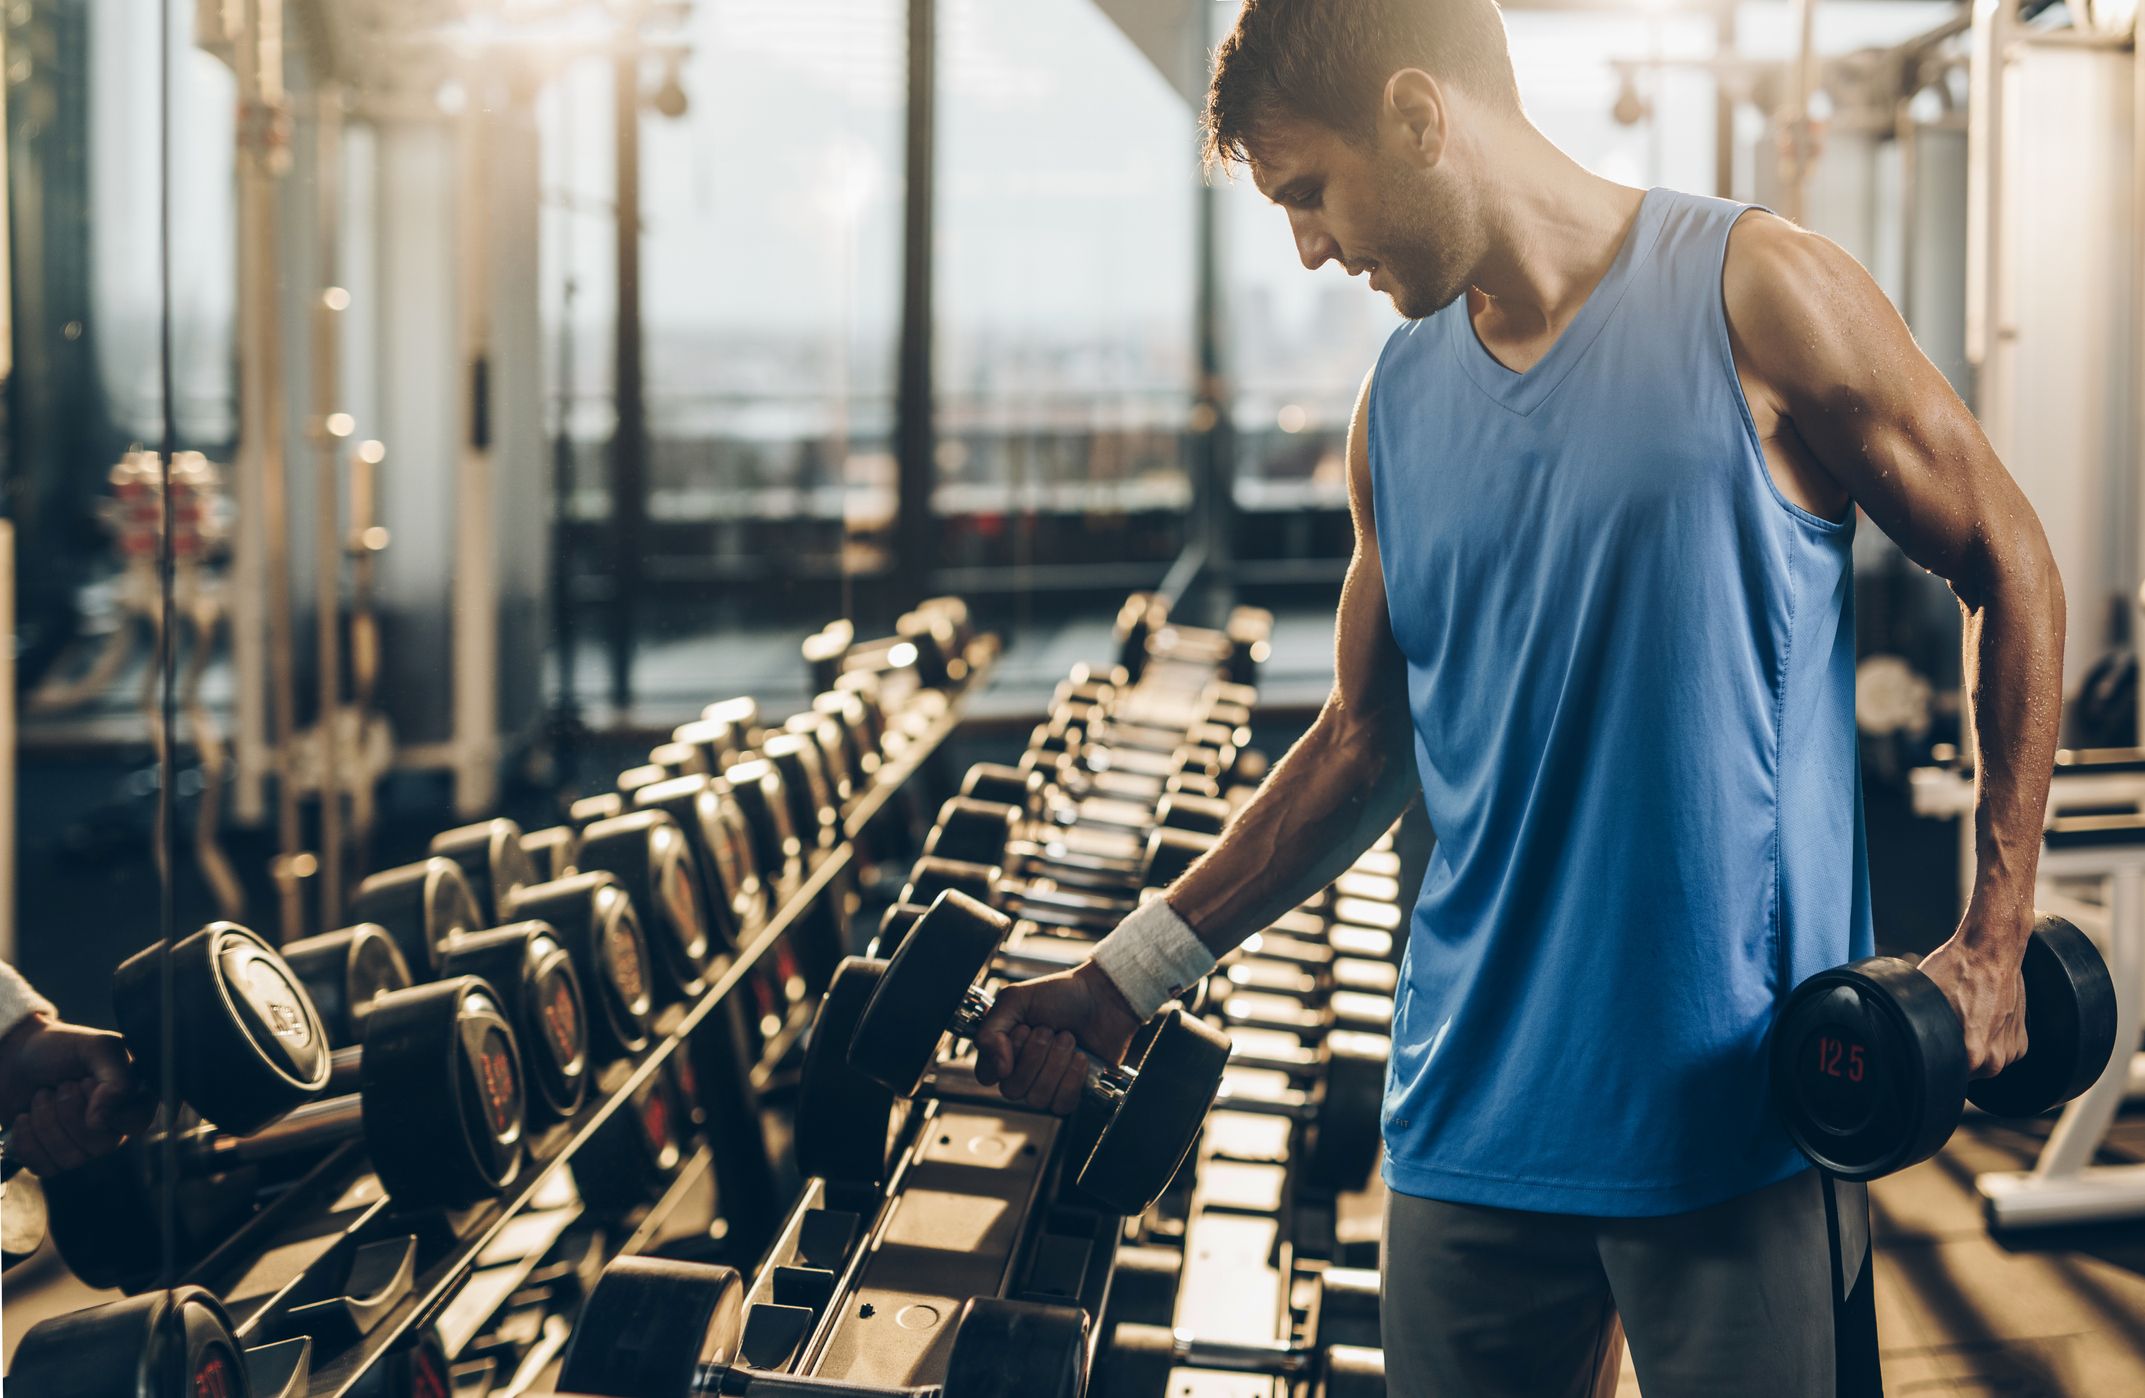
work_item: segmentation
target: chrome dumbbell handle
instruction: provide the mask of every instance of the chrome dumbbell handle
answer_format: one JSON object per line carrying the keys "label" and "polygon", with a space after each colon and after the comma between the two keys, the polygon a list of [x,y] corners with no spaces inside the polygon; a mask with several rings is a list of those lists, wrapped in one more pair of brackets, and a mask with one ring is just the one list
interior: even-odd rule
{"label": "chrome dumbbell handle", "polygon": [[[1120,1065],[1107,1063],[1083,1049],[1078,1051],[1084,1063],[1088,1089],[1110,1097],[1121,1096],[1132,1087],[1136,1074]],[[973,1039],[994,1006],[994,998],[979,985],[970,985],[949,1024],[950,1031],[962,1038]]]}

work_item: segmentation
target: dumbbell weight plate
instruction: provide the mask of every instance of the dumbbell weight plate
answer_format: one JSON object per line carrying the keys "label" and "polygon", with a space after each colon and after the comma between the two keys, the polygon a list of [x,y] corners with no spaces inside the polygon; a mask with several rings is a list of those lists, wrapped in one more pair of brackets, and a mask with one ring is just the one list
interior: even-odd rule
{"label": "dumbbell weight plate", "polygon": [[804,845],[792,822],[786,784],[779,769],[760,757],[736,763],[726,775],[734,802],[750,834],[754,861],[764,881],[783,886],[801,869]]}
{"label": "dumbbell weight plate", "polygon": [[585,1097],[589,1064],[588,1022],[582,985],[566,949],[549,923],[524,921],[461,938],[450,944],[442,958],[442,976],[477,976],[502,994],[523,1055],[530,1120],[540,1124],[561,1120],[579,1108]]}
{"label": "dumbbell weight plate", "polygon": [[1325,1376],[1319,1390],[1320,1398],[1386,1398],[1387,1390],[1383,1348],[1337,1345],[1325,1349]]}
{"label": "dumbbell weight plate", "polygon": [[1775,1026],[1770,1052],[1774,1097],[1793,1142],[1822,1168],[1849,1180],[1870,1180],[1928,1158],[1949,1138],[1959,1118],[1967,1082],[1967,1065],[1958,1018],[1940,989],[1910,961],[1891,957],[1870,959],[1818,973],[1796,987]]}
{"label": "dumbbell weight plate", "polygon": [[2038,917],[2021,964],[2026,1003],[2028,1053],[1994,1077],[1971,1081],[1966,1088],[1966,1099],[1997,1117],[2031,1117],[2078,1096],[2103,1073],[2112,1053],[2116,1032],[2116,1007],[2113,981],[2105,961],[2082,931],[2063,919],[2046,915]]}
{"label": "dumbbell weight plate", "polygon": [[509,917],[542,921],[551,927],[575,963],[590,1021],[590,1048],[595,1058],[606,1061],[636,1053],[646,1045],[652,1006],[645,938],[632,903],[609,873],[585,872],[521,889],[510,902]]}
{"label": "dumbbell weight plate", "polygon": [[485,917],[495,923],[501,919],[501,910],[516,889],[540,881],[538,872],[524,844],[524,833],[517,822],[499,818],[441,832],[431,841],[430,854],[451,859],[461,868]]}
{"label": "dumbbell weight plate", "polygon": [[1181,1248],[1148,1245],[1120,1247],[1110,1282],[1107,1323],[1168,1326],[1173,1321],[1184,1259]]}
{"label": "dumbbell weight plate", "polygon": [[233,1336],[229,1315],[213,1294],[200,1286],[182,1286],[55,1316],[26,1330],[9,1369],[9,1389],[44,1398],[153,1398],[179,1393],[204,1398],[242,1398],[251,1392],[245,1358]]}
{"label": "dumbbell weight plate", "polygon": [[283,958],[311,998],[333,1044],[358,1043],[375,997],[413,984],[409,968],[393,940],[377,924],[363,923],[286,944],[282,949]]}
{"label": "dumbbell weight plate", "polygon": [[[535,876],[530,882],[546,882],[562,878],[573,872],[579,832],[569,824],[527,833],[523,840],[524,851],[530,861]],[[500,916],[506,915],[502,907]]]}
{"label": "dumbbell weight plate", "polygon": [[1196,860],[1212,849],[1216,839],[1211,835],[1189,830],[1161,827],[1150,832],[1144,852],[1145,868],[1144,887],[1165,888],[1183,875]]}
{"label": "dumbbell weight plate", "polygon": [[740,856],[738,832],[724,814],[724,787],[715,779],[700,774],[649,785],[634,794],[635,807],[666,812],[684,833],[690,845],[711,916],[710,933],[719,951],[734,953],[757,918],[756,905],[762,897],[756,877],[748,875]]}
{"label": "dumbbell weight plate", "polygon": [[613,1259],[583,1303],[559,1372],[559,1390],[608,1398],[665,1398],[692,1393],[703,1366],[727,1366],[735,1360],[743,1328],[744,1282],[729,1267],[631,1255]]}
{"label": "dumbbell weight plate", "polygon": [[1078,1173],[1080,1189],[1126,1216],[1142,1213],[1158,1198],[1194,1145],[1217,1092],[1227,1063],[1230,1041],[1216,1029],[1179,1009],[1165,1009],[1129,1086]]}
{"label": "dumbbell weight plate", "polygon": [[1333,1266],[1320,1273],[1318,1343],[1322,1349],[1342,1344],[1373,1348],[1381,1342],[1381,1310],[1380,1274],[1377,1269]]}
{"label": "dumbbell weight plate", "polygon": [[919,858],[900,896],[900,902],[929,906],[943,891],[958,891],[980,902],[991,903],[1003,874],[1001,867],[925,855]]}
{"label": "dumbbell weight plate", "polygon": [[940,898],[916,922],[886,965],[879,984],[861,1015],[849,1042],[848,1062],[899,1097],[912,1097],[921,1087],[945,1033],[971,987],[978,981],[1010,928],[1010,920],[983,905],[956,897]]}
{"label": "dumbbell weight plate", "polygon": [[[1168,1317],[1158,1322],[1125,1322],[1114,1327],[1107,1336],[1096,1366],[1096,1392],[1103,1398],[1171,1398],[1170,1379],[1179,1363]],[[1244,1383],[1242,1393],[1269,1392],[1271,1381]]]}
{"label": "dumbbell weight plate", "polygon": [[1336,1191],[1363,1189],[1376,1166],[1381,1148],[1381,1120],[1385,1078],[1391,1047],[1389,1039],[1379,1035],[1336,1029],[1324,1037],[1322,1071],[1311,1095],[1313,1114],[1308,1133],[1307,1178],[1322,1186]]}
{"label": "dumbbell weight plate", "polygon": [[112,977],[115,1015],[145,1082],[160,1082],[160,1059],[167,1041],[176,1052],[175,1074],[181,1097],[213,1123],[231,1132],[250,1133],[325,1089],[331,1069],[328,1037],[314,1007],[288,966],[260,937],[237,925],[218,921],[180,939],[170,953],[177,1022],[167,1040],[161,1020],[162,990],[158,946],[147,947],[122,963]]}
{"label": "dumbbell weight plate", "polygon": [[524,1074],[516,1040],[493,988],[475,977],[462,977],[415,988],[384,1002],[371,1018],[359,1070],[367,1148],[384,1187],[399,1207],[466,1206],[496,1195],[518,1176],[523,1150]]}
{"label": "dumbbell weight plate", "polygon": [[679,1000],[698,996],[706,987],[705,969],[711,955],[706,896],[693,867],[693,853],[683,832],[665,811],[642,809],[592,824],[582,834],[579,861],[584,870],[610,872],[633,902],[649,942],[658,979],[668,999]]}
{"label": "dumbbell weight plate", "polygon": [[[655,1201],[683,1163],[692,1119],[671,1072],[656,1072],[644,1080],[620,1109],[613,1112],[573,1157],[570,1168],[584,1203],[600,1213],[617,1216]],[[672,1063],[682,1062],[682,1055],[673,1055]]]}
{"label": "dumbbell weight plate", "polygon": [[452,936],[481,927],[485,921],[474,894],[460,866],[450,859],[434,856],[412,864],[374,873],[361,883],[352,899],[350,922],[372,922],[383,927],[396,942],[415,977],[425,979],[437,974],[437,949]]}
{"label": "dumbbell weight plate", "polygon": [[957,1321],[942,1392],[943,1398],[1080,1398],[1087,1391],[1089,1320],[1084,1309],[984,1296],[967,1300]]}
{"label": "dumbbell weight plate", "polygon": [[1007,847],[1016,838],[1022,819],[1022,808],[958,795],[943,803],[922,852],[923,856],[985,866],[1004,864]]}
{"label": "dumbbell weight plate", "polygon": [[884,1087],[850,1065],[848,1053],[857,1026],[881,981],[884,963],[852,957],[838,964],[806,1041],[794,1125],[794,1148],[799,1172],[839,1182],[874,1184],[887,1178],[895,1097]]}

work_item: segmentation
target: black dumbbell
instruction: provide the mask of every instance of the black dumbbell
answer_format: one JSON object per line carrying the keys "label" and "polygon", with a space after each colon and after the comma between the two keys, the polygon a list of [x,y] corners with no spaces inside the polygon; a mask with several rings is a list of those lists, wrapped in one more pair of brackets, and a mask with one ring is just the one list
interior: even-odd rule
{"label": "black dumbbell", "polygon": [[832,690],[815,696],[810,707],[784,721],[785,731],[812,736],[826,756],[829,773],[834,778],[839,801],[845,810],[862,791],[876,768],[876,753],[867,754],[859,701],[854,696]]}
{"label": "black dumbbell", "polygon": [[1301,1179],[1327,1190],[1343,1191],[1364,1188],[1379,1159],[1385,1079],[1391,1052],[1390,1033],[1334,1028],[1309,1039],[1283,1031],[1231,1026],[1230,1074],[1216,1102],[1216,1110],[1291,1117],[1301,1123]]}
{"label": "black dumbbell", "polygon": [[[584,1102],[589,1064],[588,1025],[582,982],[568,953],[549,924],[528,921],[453,937],[441,952],[439,979],[476,976],[499,992],[528,1069],[526,1111],[532,1125],[545,1125],[569,1116]],[[363,924],[286,944],[281,955],[315,1002],[332,1047],[342,1048],[362,1042],[367,1018],[382,996],[410,987],[412,980],[391,939],[374,924]]]}
{"label": "black dumbbell", "polygon": [[524,887],[511,896],[505,915],[517,921],[537,921],[550,928],[566,950],[578,974],[588,1014],[590,1052],[599,1063],[634,1054],[647,1046],[653,1006],[645,938],[635,906],[612,875],[598,870]]}
{"label": "black dumbbell", "polygon": [[576,872],[575,860],[578,850],[578,830],[569,824],[527,832],[523,838],[523,848],[531,864],[534,876],[529,882],[548,882]]}
{"label": "black dumbbell", "polygon": [[618,1110],[614,1110],[571,1157],[570,1166],[582,1203],[601,1214],[617,1216],[655,1200],[675,1176],[690,1150],[695,1108],[680,1075],[689,1071],[689,1054],[680,1049],[659,1070],[645,1076]]}
{"label": "black dumbbell", "polygon": [[730,793],[744,819],[751,836],[755,864],[777,897],[790,890],[804,871],[805,845],[795,826],[787,784],[781,770],[763,757],[753,757],[733,765],[726,775]]}
{"label": "black dumbbell", "polygon": [[749,1398],[834,1398],[846,1394],[914,1398],[1079,1398],[1086,1392],[1089,1320],[1079,1308],[983,1296],[969,1299],[955,1319],[941,1383],[893,1388],[857,1384],[832,1376],[812,1376],[752,1369],[742,1359],[749,1326],[743,1281],[730,1267],[626,1255],[611,1262],[585,1301],[559,1369],[559,1398],[571,1393],[617,1398],[689,1398],[693,1395],[740,1395]]}
{"label": "black dumbbell", "polygon": [[[1089,830],[1079,826],[1064,830],[1032,821],[1028,809],[963,794],[942,804],[922,854],[965,862],[1022,869],[1059,880],[1106,888],[1135,882],[1149,876],[1148,855],[1140,840],[1151,828],[1178,830],[1205,837],[1219,836],[1233,813],[1227,803],[1167,792],[1153,808],[1146,827],[1140,830]],[[989,787],[988,781],[972,781],[963,785]]]}
{"label": "black dumbbell", "polygon": [[[175,1143],[183,1179],[208,1176],[362,1137],[384,1190],[403,1208],[469,1205],[497,1193],[517,1177],[522,1159],[524,1078],[516,1039],[491,986],[470,976],[381,995],[365,1019],[363,1047],[331,1051],[325,1028],[294,972],[261,938],[233,924],[217,922],[177,942],[169,952],[178,1023],[164,1026],[157,947],[128,958],[113,975],[116,1018],[145,1081],[159,1081],[167,1042],[179,1097],[214,1126],[179,1126]],[[159,1191],[153,1176],[166,1142],[153,1138],[46,1181],[54,1240],[78,1275],[94,1286],[136,1283],[154,1273]],[[359,1089],[349,1096],[322,1097],[333,1079],[354,1075]]]}
{"label": "black dumbbell", "polygon": [[672,734],[672,743],[689,745],[699,752],[702,771],[720,776],[731,765],[749,755],[749,747],[739,739],[735,725],[728,720],[702,718],[677,727]]}
{"label": "black dumbbell", "polygon": [[1001,867],[927,856],[918,860],[901,895],[901,902],[927,904],[943,889],[955,888],[981,901],[1001,906],[1035,922],[1103,934],[1139,905],[1141,890],[1166,888],[1212,846],[1214,837],[1170,828],[1157,828],[1149,833],[1137,872],[1117,890],[1065,888],[1052,879],[1023,880],[1008,877]]}
{"label": "black dumbbell", "polygon": [[2087,936],[2062,918],[2042,914],[2035,923],[2022,961],[2028,1041],[2027,1054],[1992,1078],[1969,1081],[1962,1026],[1948,998],[1910,959],[1876,956],[1813,975],[1796,987],[1775,1022],[1769,1044],[1773,1097],[1793,1142],[1820,1167],[1841,1178],[1869,1181],[1933,1156],[1951,1136],[1967,1100],[2001,1118],[2033,1116],[2068,1101],[2089,1087],[2106,1068],[2115,1043],[2115,990],[2106,964]]}
{"label": "black dumbbell", "polygon": [[483,917],[495,923],[500,919],[500,909],[514,890],[542,879],[528,848],[527,836],[517,822],[501,818],[444,831],[431,840],[429,854],[450,859],[461,868]]}
{"label": "black dumbbell", "polygon": [[839,675],[828,688],[834,693],[852,696],[858,701],[865,739],[865,751],[879,755],[882,762],[891,753],[888,747],[890,716],[876,676],[866,672],[853,672]]}
{"label": "black dumbbell", "polygon": [[815,739],[784,731],[770,734],[760,748],[760,757],[780,771],[789,805],[790,823],[805,851],[831,849],[841,841],[842,828],[839,802],[826,772],[824,757]]}
{"label": "black dumbbell", "polygon": [[581,830],[576,864],[582,871],[610,873],[633,902],[649,947],[654,975],[653,989],[660,1003],[693,999],[705,991],[707,967],[715,953],[707,895],[698,873],[696,855],[684,830],[662,809],[640,809],[595,821]]}
{"label": "black dumbbell", "polygon": [[757,868],[750,833],[724,778],[690,774],[636,789],[632,799],[637,809],[662,810],[679,826],[691,846],[711,917],[710,931],[719,952],[734,953],[759,930],[766,917],[766,888]]}
{"label": "black dumbbell", "polygon": [[348,923],[374,923],[387,931],[414,975],[427,978],[438,971],[438,950],[453,936],[486,925],[488,921],[460,863],[443,856],[432,856],[411,864],[383,870],[364,878],[352,897]]}
{"label": "black dumbbell", "polygon": [[1313,1344],[1281,1339],[1262,1343],[1214,1339],[1171,1324],[1170,1315],[1155,1321],[1121,1319],[1111,1328],[1096,1363],[1096,1388],[1114,1398],[1166,1398],[1174,1370],[1183,1369],[1265,1376],[1303,1383],[1323,1398],[1382,1398],[1386,1392],[1382,1349],[1342,1343],[1331,1337],[1336,1330],[1356,1331],[1359,1327],[1333,1325],[1333,1307],[1367,1299],[1375,1338],[1378,1275],[1331,1268],[1320,1275],[1319,1331]]}
{"label": "black dumbbell", "polygon": [[303,1336],[252,1348],[242,1347],[235,1336],[228,1312],[212,1293],[200,1286],[185,1286],[98,1305],[42,1320],[23,1333],[8,1373],[11,1388],[42,1398],[298,1398],[309,1390],[313,1340]]}
{"label": "black dumbbell", "polygon": [[[1157,1198],[1189,1151],[1220,1084],[1229,1051],[1225,1036],[1174,1007],[1152,1024],[1137,1071],[1089,1058],[1080,1111],[1095,1135],[1092,1149],[1076,1174],[1082,1190],[1126,1215],[1140,1213]],[[1005,916],[956,890],[939,894],[888,962],[850,1037],[848,1065],[902,1098],[919,1092],[945,1033],[970,1038],[992,1009],[993,999],[978,983],[1012,925]]]}

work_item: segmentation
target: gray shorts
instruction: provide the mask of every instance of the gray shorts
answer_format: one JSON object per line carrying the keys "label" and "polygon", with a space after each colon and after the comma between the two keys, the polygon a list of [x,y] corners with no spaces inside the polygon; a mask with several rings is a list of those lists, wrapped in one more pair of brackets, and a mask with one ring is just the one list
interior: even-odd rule
{"label": "gray shorts", "polygon": [[1392,1394],[1515,1398],[1608,1398],[1615,1393],[1626,1341],[1645,1397],[1856,1398],[1878,1392],[1866,1190],[1806,1171],[1776,1185],[1696,1212],[1653,1218],[1601,1218],[1512,1211],[1388,1194],[1383,1242],[1381,1315],[1388,1387]]}

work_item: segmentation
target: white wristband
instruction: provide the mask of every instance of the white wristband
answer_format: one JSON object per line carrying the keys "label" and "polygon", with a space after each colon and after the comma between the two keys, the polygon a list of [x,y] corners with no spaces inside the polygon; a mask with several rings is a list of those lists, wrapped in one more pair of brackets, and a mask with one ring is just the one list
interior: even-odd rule
{"label": "white wristband", "polygon": [[10,965],[0,961],[0,1035],[10,1031],[25,1019],[40,1013],[52,1018],[56,1012],[51,1002],[41,995]]}
{"label": "white wristband", "polygon": [[1152,897],[1124,919],[1096,946],[1091,959],[1117,987],[1143,1023],[1167,1003],[1214,969],[1217,959],[1163,897]]}

